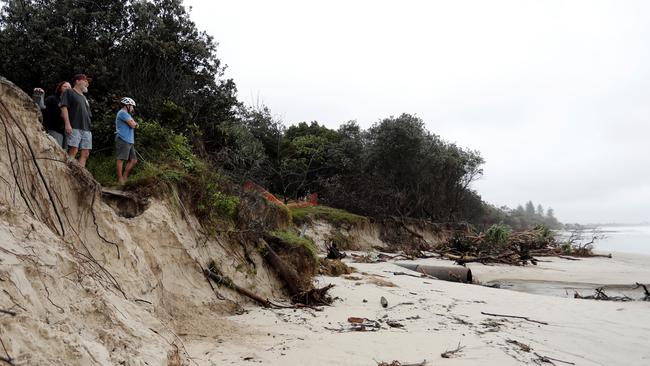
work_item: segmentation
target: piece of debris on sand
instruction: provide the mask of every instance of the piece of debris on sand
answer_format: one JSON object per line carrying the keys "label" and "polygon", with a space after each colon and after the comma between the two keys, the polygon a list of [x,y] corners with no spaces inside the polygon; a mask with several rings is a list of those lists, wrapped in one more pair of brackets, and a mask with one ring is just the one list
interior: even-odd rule
{"label": "piece of debris on sand", "polygon": [[528,345],[520,342],[516,340],[509,339],[505,341],[508,343],[516,346],[522,351],[526,352],[530,352],[531,351],[531,347]]}
{"label": "piece of debris on sand", "polygon": [[424,360],[422,362],[414,363],[402,363],[396,360],[395,360],[390,363],[386,362],[380,362],[376,365],[379,366],[426,366],[428,361]]}
{"label": "piece of debris on sand", "polygon": [[382,287],[398,287],[397,285],[392,282],[383,279],[378,277],[372,276],[368,278],[368,282],[375,285]]}
{"label": "piece of debris on sand", "polygon": [[386,308],[388,305],[387,299],[383,296],[382,296],[380,300],[380,302],[382,306],[382,307]]}
{"label": "piece of debris on sand", "polygon": [[359,281],[363,279],[363,278],[359,276],[350,275],[346,275],[342,277],[348,280],[355,281]]}
{"label": "piece of debris on sand", "polygon": [[457,348],[443,352],[441,355],[442,358],[451,358],[457,356],[459,356],[462,351],[464,347],[465,346],[461,346],[459,342]]}
{"label": "piece of debris on sand", "polygon": [[350,267],[340,260],[336,259],[337,260],[331,259],[321,259],[320,262],[320,274],[327,276],[336,277],[353,273],[356,271],[353,267]]}
{"label": "piece of debris on sand", "polygon": [[347,320],[349,325],[342,326],[338,329],[333,328],[325,327],[325,329],[342,333],[343,332],[366,332],[368,331],[373,332],[377,331],[381,329],[381,325],[378,321],[366,318],[354,317],[349,317]]}

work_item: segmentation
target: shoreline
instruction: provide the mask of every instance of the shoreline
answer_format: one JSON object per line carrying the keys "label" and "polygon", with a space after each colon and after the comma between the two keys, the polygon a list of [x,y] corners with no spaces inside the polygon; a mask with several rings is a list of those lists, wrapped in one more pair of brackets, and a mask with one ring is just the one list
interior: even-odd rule
{"label": "shoreline", "polygon": [[[240,364],[249,362],[270,365],[306,364],[313,365],[376,365],[381,362],[419,363],[427,359],[427,365],[514,365],[539,363],[543,356],[580,365],[611,365],[650,364],[650,353],[645,341],[650,335],[650,322],[646,321],[650,307],[650,302],[613,302],[566,298],[405,276],[392,275],[392,271],[408,271],[390,262],[369,264],[346,262],[358,271],[347,277],[317,277],[318,285],[335,284],[331,294],[341,299],[319,311],[310,310],[271,310],[248,306],[246,314],[226,318],[238,331],[218,341],[194,338],[185,340],[189,353],[198,356],[195,360],[200,364],[223,363]],[[477,279],[534,278],[546,280],[570,277],[574,283],[587,283],[588,278],[614,283],[650,282],[650,270],[642,267],[649,257],[614,254],[613,258],[586,258],[580,261],[570,261],[548,256],[549,261],[526,267],[471,265]],[[378,331],[349,332],[349,316],[376,320],[380,326]],[[442,358],[441,353],[454,349],[459,345],[464,348],[450,359]],[[415,260],[419,264],[450,262],[436,259]],[[500,314],[524,317],[528,319],[493,316],[485,314]],[[388,300],[388,308],[382,308],[379,301],[382,296]],[[389,320],[402,327],[387,326]]]}

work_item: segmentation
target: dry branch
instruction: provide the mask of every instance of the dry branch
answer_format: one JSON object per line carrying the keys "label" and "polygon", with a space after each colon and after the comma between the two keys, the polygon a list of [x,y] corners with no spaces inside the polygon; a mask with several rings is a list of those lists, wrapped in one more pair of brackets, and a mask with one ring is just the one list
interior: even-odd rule
{"label": "dry branch", "polygon": [[589,299],[607,301],[623,301],[621,302],[629,301],[633,301],[633,299],[627,296],[608,296],[604,291],[604,287],[600,287],[595,289],[595,294],[587,296],[582,296],[576,291],[574,294],[574,298],[581,299]]}
{"label": "dry branch", "polygon": [[531,351],[531,347],[527,345],[516,340],[509,339],[505,341],[508,343],[513,344],[519,347],[519,349],[525,352],[529,352]]}
{"label": "dry branch", "polygon": [[522,316],[510,315],[498,314],[483,312],[481,312],[481,314],[490,316],[503,317],[513,318],[522,319],[527,321],[545,325],[548,325],[548,323],[531,319],[527,317]]}
{"label": "dry branch", "polygon": [[646,285],[636,282],[636,286],[634,289],[641,287],[644,289],[644,295],[643,301],[650,301],[650,293]]}
{"label": "dry branch", "polygon": [[497,263],[512,265],[525,265],[529,263],[536,265],[538,261],[534,256],[558,256],[568,260],[580,260],[573,257],[607,257],[611,259],[611,255],[592,254],[593,244],[600,237],[596,234],[590,242],[580,243],[580,236],[572,236],[567,242],[558,242],[550,230],[541,227],[530,230],[510,232],[505,228],[499,228],[495,230],[477,234],[465,232],[458,232],[446,242],[436,248],[435,252],[448,259],[453,260],[462,265],[469,263],[480,263],[484,264]]}
{"label": "dry branch", "polygon": [[211,263],[207,269],[204,269],[204,275],[216,282],[219,285],[223,285],[237,292],[242,295],[247,297],[255,301],[264,307],[271,307],[271,302],[267,299],[265,299],[258,295],[250,291],[235,284],[230,278],[218,273],[213,263]]}
{"label": "dry branch", "polygon": [[451,358],[459,354],[465,347],[466,346],[461,346],[459,341],[459,343],[456,349],[446,351],[442,353],[441,352],[441,357],[444,358]]}
{"label": "dry branch", "polygon": [[426,360],[421,361],[423,362],[415,363],[411,363],[405,364],[407,363],[402,363],[396,360],[395,360],[390,363],[384,362],[380,362],[376,365],[379,366],[425,366],[427,362]]}
{"label": "dry branch", "polygon": [[575,365],[575,363],[561,360],[553,358],[546,356],[541,355],[535,352],[533,354],[539,358],[536,360],[547,363],[554,364],[552,361],[560,362],[565,364],[574,365]]}

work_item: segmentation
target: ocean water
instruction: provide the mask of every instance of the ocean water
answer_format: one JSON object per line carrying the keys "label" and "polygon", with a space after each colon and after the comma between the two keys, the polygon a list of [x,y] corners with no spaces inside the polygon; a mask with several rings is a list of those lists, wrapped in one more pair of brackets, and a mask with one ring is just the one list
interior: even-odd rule
{"label": "ocean water", "polygon": [[650,255],[650,224],[643,226],[604,226],[599,228],[602,233],[605,237],[595,243],[595,250],[599,252],[615,252],[632,253]]}

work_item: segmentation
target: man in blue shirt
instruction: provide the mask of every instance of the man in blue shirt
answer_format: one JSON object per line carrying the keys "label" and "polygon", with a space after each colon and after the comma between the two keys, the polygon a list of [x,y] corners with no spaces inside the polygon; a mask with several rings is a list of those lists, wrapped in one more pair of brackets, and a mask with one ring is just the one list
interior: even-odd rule
{"label": "man in blue shirt", "polygon": [[[135,101],[128,97],[123,97],[120,102],[123,107],[118,111],[115,122],[116,126],[115,148],[116,152],[116,163],[118,184],[124,185],[130,172],[137,163],[136,152],[134,146],[134,129],[138,127],[138,123],[133,120],[132,114],[136,105]],[[123,161],[127,161],[126,167],[123,171]]]}

